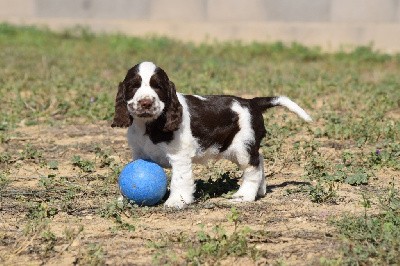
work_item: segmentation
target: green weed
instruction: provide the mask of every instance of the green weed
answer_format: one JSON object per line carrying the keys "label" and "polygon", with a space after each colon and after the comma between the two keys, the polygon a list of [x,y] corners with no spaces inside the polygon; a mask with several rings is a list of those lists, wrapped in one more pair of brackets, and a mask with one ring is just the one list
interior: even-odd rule
{"label": "green weed", "polygon": [[27,215],[28,219],[42,221],[48,218],[52,218],[53,217],[58,213],[58,209],[51,204],[50,204],[44,202],[40,203],[36,203],[30,204]]}
{"label": "green weed", "polygon": [[334,182],[323,182],[319,181],[315,186],[311,185],[305,187],[305,189],[308,193],[311,201],[317,203],[335,202],[335,200],[337,197],[337,192],[336,194],[337,186]]}
{"label": "green weed", "polygon": [[47,231],[42,232],[40,241],[43,247],[42,249],[44,250],[45,256],[47,256],[50,252],[54,252],[54,248],[57,242],[57,238],[55,234],[51,231],[49,230],[45,230]]}
{"label": "green weed", "polygon": [[255,248],[255,246],[249,243],[249,237],[252,233],[251,229],[247,227],[239,228],[239,217],[240,215],[236,208],[232,208],[229,216],[228,214],[228,220],[234,223],[234,229],[233,233],[229,234],[226,231],[222,226],[217,225],[212,228],[212,233],[207,232],[204,225],[200,225],[200,229],[197,233],[196,241],[190,242],[187,253],[187,262],[191,264],[201,265],[202,264],[213,264],[229,256],[241,257],[242,256],[247,256],[255,260],[260,256],[261,252]]}
{"label": "green weed", "polygon": [[56,161],[51,161],[47,162],[47,165],[49,169],[54,170],[58,170],[59,163]]}
{"label": "green weed", "polygon": [[6,186],[12,181],[7,177],[6,173],[2,172],[0,172],[0,190],[1,192],[4,188],[8,187]]}
{"label": "green weed", "polygon": [[40,186],[46,189],[52,188],[56,185],[54,184],[56,175],[54,174],[49,174],[46,176],[40,176],[39,182],[39,186]]}
{"label": "green weed", "polygon": [[84,172],[89,173],[94,172],[95,168],[95,163],[89,160],[83,159],[78,155],[74,155],[72,158],[72,164],[73,166],[77,166],[79,168]]}
{"label": "green weed", "polygon": [[400,144],[398,143],[387,143],[389,144],[383,146],[383,148],[379,148],[374,151],[370,152],[369,156],[368,157],[368,164],[369,166],[374,168],[375,169],[380,169],[384,167],[392,168],[396,170],[400,170]]}
{"label": "green weed", "polygon": [[20,157],[22,160],[29,159],[35,160],[36,159],[41,159],[43,156],[42,152],[37,148],[31,144],[27,144],[24,148],[25,149],[21,152]]}
{"label": "green weed", "polygon": [[64,230],[64,232],[65,238],[68,243],[72,243],[76,238],[84,229],[85,228],[81,225],[77,228],[72,228],[66,227]]}
{"label": "green weed", "polygon": [[122,218],[123,216],[128,217],[132,216],[127,212],[126,208],[131,208],[131,204],[126,204],[123,202],[118,201],[120,200],[115,200],[107,205],[107,206],[101,209],[100,212],[101,217],[114,219],[114,222],[118,225],[113,229],[120,230],[118,229],[130,231],[132,232],[135,231],[135,227],[136,226],[131,223],[124,221],[127,220]]}
{"label": "green weed", "polygon": [[16,242],[15,254],[19,254],[28,250],[32,253],[35,253],[41,257],[44,258],[48,257],[54,250],[57,239],[53,232],[50,230],[49,225],[51,218],[55,216],[58,212],[57,208],[56,208],[50,203],[40,202],[42,203],[29,203],[27,207],[28,207],[28,211],[26,215],[27,221],[23,228],[23,237],[19,238]]}
{"label": "green weed", "polygon": [[10,139],[10,135],[5,132],[0,131],[0,141],[1,145],[3,143],[7,143]]}
{"label": "green weed", "polygon": [[282,126],[275,123],[271,124],[267,121],[265,122],[268,124],[267,131],[267,137],[263,140],[261,144],[261,148],[266,160],[271,163],[275,163],[281,152],[284,141],[282,141],[294,132],[288,128],[286,124]]}
{"label": "green weed", "polygon": [[115,159],[111,157],[111,151],[102,149],[101,148],[97,146],[96,148],[95,146],[95,151],[96,157],[100,159],[100,168],[108,167],[112,166],[115,162]]}
{"label": "green weed", "polygon": [[74,184],[68,184],[66,188],[63,193],[62,201],[58,204],[60,204],[60,210],[69,214],[74,212],[76,209],[76,198],[79,193],[83,190],[80,186],[72,185]]}
{"label": "green weed", "polygon": [[226,257],[227,256],[234,256],[238,257],[247,255],[250,257],[255,259],[260,252],[249,244],[247,238],[250,232],[250,229],[243,229],[230,234],[228,234],[221,226],[214,226],[211,233],[204,232],[204,226],[201,230],[197,232],[197,237],[198,243],[192,244],[194,245],[187,250],[187,259],[189,263],[201,264],[206,263],[213,263]]}
{"label": "green weed", "polygon": [[325,158],[320,154],[316,154],[310,157],[305,166],[305,175],[308,179],[315,180],[322,180],[326,179],[329,175],[329,162],[327,158]]}
{"label": "green weed", "polygon": [[88,244],[82,252],[80,252],[74,262],[75,265],[106,265],[105,260],[105,253],[102,246],[100,244],[94,243],[90,243],[92,244]]}
{"label": "green weed", "polygon": [[356,166],[341,164],[335,164],[333,168],[331,173],[326,175],[325,179],[329,181],[339,182],[344,183],[355,186],[368,184],[369,179],[373,174],[364,167],[360,167]]}
{"label": "green weed", "polygon": [[5,152],[1,154],[0,155],[0,163],[8,164],[10,163],[12,158],[11,154],[7,153],[9,152]]}
{"label": "green weed", "polygon": [[[322,153],[319,150],[319,146],[314,144],[310,151],[306,151],[308,158],[305,168],[305,178],[312,180],[317,180],[321,182],[327,181],[328,182],[337,182],[346,183],[352,185],[363,185],[368,184],[369,179],[374,173],[369,169],[370,164],[366,164],[361,154],[355,154],[346,150],[342,152],[340,163],[331,163],[330,158],[324,157]],[[375,164],[377,159],[373,158]]]}
{"label": "green weed", "polygon": [[107,180],[106,181],[110,183],[114,183],[117,182],[118,177],[120,173],[122,170],[123,166],[119,163],[112,157],[111,150],[103,149],[102,148],[97,146],[94,150],[96,155],[96,160],[100,159],[100,162],[98,162],[100,168],[109,168],[111,172],[110,175],[107,176]]}

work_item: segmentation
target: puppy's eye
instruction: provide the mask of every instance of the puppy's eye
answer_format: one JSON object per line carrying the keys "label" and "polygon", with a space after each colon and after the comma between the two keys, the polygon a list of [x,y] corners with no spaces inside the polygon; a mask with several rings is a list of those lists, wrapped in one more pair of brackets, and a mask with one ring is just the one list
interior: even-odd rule
{"label": "puppy's eye", "polygon": [[139,88],[136,88],[130,85],[128,89],[126,89],[125,93],[125,97],[128,99],[131,99],[134,95],[138,89]]}
{"label": "puppy's eye", "polygon": [[133,83],[129,84],[131,89],[136,89],[140,87],[141,85],[141,83],[139,82],[131,82]]}
{"label": "puppy's eye", "polygon": [[140,77],[139,76],[135,76],[135,77],[128,81],[128,86],[133,89],[134,88],[139,88],[141,85],[142,81]]}

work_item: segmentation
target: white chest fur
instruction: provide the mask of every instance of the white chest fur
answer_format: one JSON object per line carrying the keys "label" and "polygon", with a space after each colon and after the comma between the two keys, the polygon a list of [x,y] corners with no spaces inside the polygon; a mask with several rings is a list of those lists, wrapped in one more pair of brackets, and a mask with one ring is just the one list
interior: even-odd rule
{"label": "white chest fur", "polygon": [[141,158],[142,159],[149,159],[168,169],[171,165],[171,160],[190,159],[194,158],[200,150],[196,139],[192,136],[190,126],[190,117],[185,99],[182,95],[178,93],[178,98],[183,108],[183,112],[182,123],[177,131],[174,132],[173,140],[168,143],[164,142],[155,144],[150,140],[149,136],[145,133],[146,129],[145,122],[134,120],[132,125],[129,127],[127,135],[129,144],[131,146],[133,155],[133,160]]}
{"label": "white chest fur", "polygon": [[133,160],[140,159],[146,159],[151,160],[155,162],[165,168],[169,168],[170,166],[169,161],[166,155],[166,145],[161,143],[156,145],[150,140],[149,136],[145,134],[145,128],[144,124],[133,123],[129,128],[127,134],[128,142],[132,150]]}

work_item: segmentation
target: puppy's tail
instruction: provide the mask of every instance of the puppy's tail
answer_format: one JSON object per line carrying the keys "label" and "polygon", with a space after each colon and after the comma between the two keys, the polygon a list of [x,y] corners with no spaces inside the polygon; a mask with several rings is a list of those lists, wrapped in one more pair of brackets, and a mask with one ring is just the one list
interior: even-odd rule
{"label": "puppy's tail", "polygon": [[252,99],[252,105],[263,112],[270,108],[277,106],[283,106],[287,108],[291,111],[295,113],[300,117],[306,121],[311,123],[312,119],[298,104],[297,104],[285,96],[279,96],[275,97],[257,97]]}

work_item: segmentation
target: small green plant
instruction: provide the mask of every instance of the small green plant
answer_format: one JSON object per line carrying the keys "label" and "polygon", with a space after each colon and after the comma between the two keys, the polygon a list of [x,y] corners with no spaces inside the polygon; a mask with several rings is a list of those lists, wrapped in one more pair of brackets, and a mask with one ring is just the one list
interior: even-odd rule
{"label": "small green plant", "polygon": [[110,167],[111,173],[108,177],[108,182],[112,183],[116,183],[119,176],[122,170],[123,166],[117,163],[113,163]]}
{"label": "small green plant", "polygon": [[352,153],[348,151],[343,151],[343,152],[341,156],[342,162],[344,166],[350,166],[354,163],[355,159],[355,155]]}
{"label": "small green plant", "polygon": [[49,253],[54,252],[54,248],[57,242],[57,238],[55,234],[51,231],[50,230],[46,230],[42,232],[41,237],[42,248],[45,256],[48,256]]}
{"label": "small green plant", "polygon": [[21,154],[21,159],[25,160],[26,159],[38,159],[42,158],[42,152],[36,148],[36,147],[31,144],[27,144],[24,148],[24,149]]}
{"label": "small green plant", "polygon": [[52,170],[57,170],[58,168],[59,163],[56,161],[48,161],[47,164],[48,168]]}
{"label": "small green plant", "polygon": [[363,193],[362,194],[362,206],[364,209],[364,218],[366,221],[367,217],[367,209],[371,208],[371,202],[369,198]]}
{"label": "small green plant", "polygon": [[69,184],[64,191],[63,195],[63,199],[60,203],[60,210],[68,213],[73,212],[73,211],[76,207],[74,203],[75,203],[76,197],[77,194],[83,190],[80,188],[82,187],[71,184]]}
{"label": "small green plant", "polygon": [[46,176],[40,176],[39,183],[39,185],[47,189],[54,187],[54,183],[56,175],[54,174],[49,174]]}
{"label": "small green plant", "polygon": [[302,148],[307,159],[306,165],[304,166],[305,170],[304,177],[310,180],[324,180],[329,174],[329,166],[328,159],[323,156],[320,150],[320,143],[314,140],[303,143]]}
{"label": "small green plant", "polygon": [[111,183],[115,183],[122,169],[122,166],[118,163],[116,161],[111,155],[111,151],[109,150],[105,150],[97,146],[95,149],[96,159],[100,159],[99,166],[101,168],[108,168],[112,171],[111,172],[107,177],[106,182]]}
{"label": "small green plant", "polygon": [[77,229],[74,229],[67,227],[64,229],[65,240],[66,238],[67,242],[72,243],[73,240],[82,232],[83,232],[84,228],[81,224]]}
{"label": "small green plant", "polygon": [[387,167],[392,168],[396,170],[400,170],[400,144],[398,143],[389,143],[382,148],[378,148],[370,153],[368,157],[368,165],[376,169],[380,169],[383,167]]}
{"label": "small green plant", "polygon": [[121,215],[123,215],[128,216],[125,211],[126,211],[124,207],[127,207],[131,205],[124,202],[120,202],[119,200],[114,200],[114,201],[108,204],[105,208],[101,209],[100,214],[101,217],[113,219],[117,226],[115,229],[120,229],[130,231],[132,232],[135,231],[135,226],[132,224],[125,221],[124,220]]}
{"label": "small green plant", "polygon": [[39,203],[31,204],[30,204],[27,215],[28,218],[32,220],[37,220],[41,221],[45,219],[53,217],[58,213],[58,209],[55,207],[44,202]]}
{"label": "small green plant", "polygon": [[344,182],[350,185],[356,185],[354,186],[360,185],[364,185],[368,184],[369,177],[368,173],[364,172],[364,169],[355,169],[353,173],[348,175],[345,179]]}
{"label": "small green plant", "polygon": [[305,170],[306,172],[305,174],[308,179],[315,180],[319,180],[324,179],[329,175],[328,168],[328,163],[327,159],[318,154],[319,155],[315,155],[310,158],[305,166]]}
{"label": "small green plant", "polygon": [[102,246],[100,244],[94,243],[90,243],[78,256],[74,262],[74,265],[105,265],[105,253]]}
{"label": "small green plant", "polygon": [[239,218],[240,220],[240,214],[238,210],[234,207],[232,207],[230,212],[227,217],[229,222],[235,223],[234,224],[235,232],[237,228],[240,221]]}
{"label": "small green plant", "polygon": [[334,202],[337,197],[337,192],[336,194],[337,187],[336,187],[334,182],[324,182],[318,181],[316,185],[315,186],[311,185],[310,185],[306,187],[306,191],[308,191],[309,196],[312,202],[319,203]]}
{"label": "small green plant", "polygon": [[89,160],[82,159],[79,155],[74,155],[72,159],[72,162],[73,166],[77,166],[79,168],[84,172],[89,173],[94,172],[95,168],[95,163]]}
{"label": "small green plant", "polygon": [[10,139],[10,135],[5,132],[0,131],[0,144],[3,143],[7,143]]}
{"label": "small green plant", "polygon": [[[28,204],[28,211],[26,217],[28,221],[25,225],[23,229],[23,236],[22,241],[20,240],[17,241],[17,247],[15,252],[18,254],[25,251],[27,249],[32,248],[33,252],[37,253],[42,256],[47,257],[54,249],[57,240],[54,234],[50,231],[49,224],[52,218],[58,213],[58,209],[54,207],[51,203],[42,202],[40,203],[32,203]],[[33,241],[39,241],[39,245],[38,242]]]}
{"label": "small green plant", "polygon": [[111,157],[111,153],[110,150],[104,150],[97,146],[95,149],[95,151],[96,157],[100,159],[100,168],[109,167],[110,167],[115,163],[115,159]]}
{"label": "small green plant", "polygon": [[2,153],[0,155],[0,163],[4,163],[6,164],[10,163],[11,159],[12,158],[10,154],[6,152]]}
{"label": "small green plant", "polygon": [[329,174],[326,176],[326,180],[344,183],[355,186],[364,185],[368,184],[369,179],[372,175],[372,173],[367,171],[364,167],[360,167],[351,165],[338,164],[334,166],[334,170]]}
{"label": "small green plant", "polygon": [[0,191],[4,189],[11,181],[6,175],[5,173],[1,172],[0,173]]}

